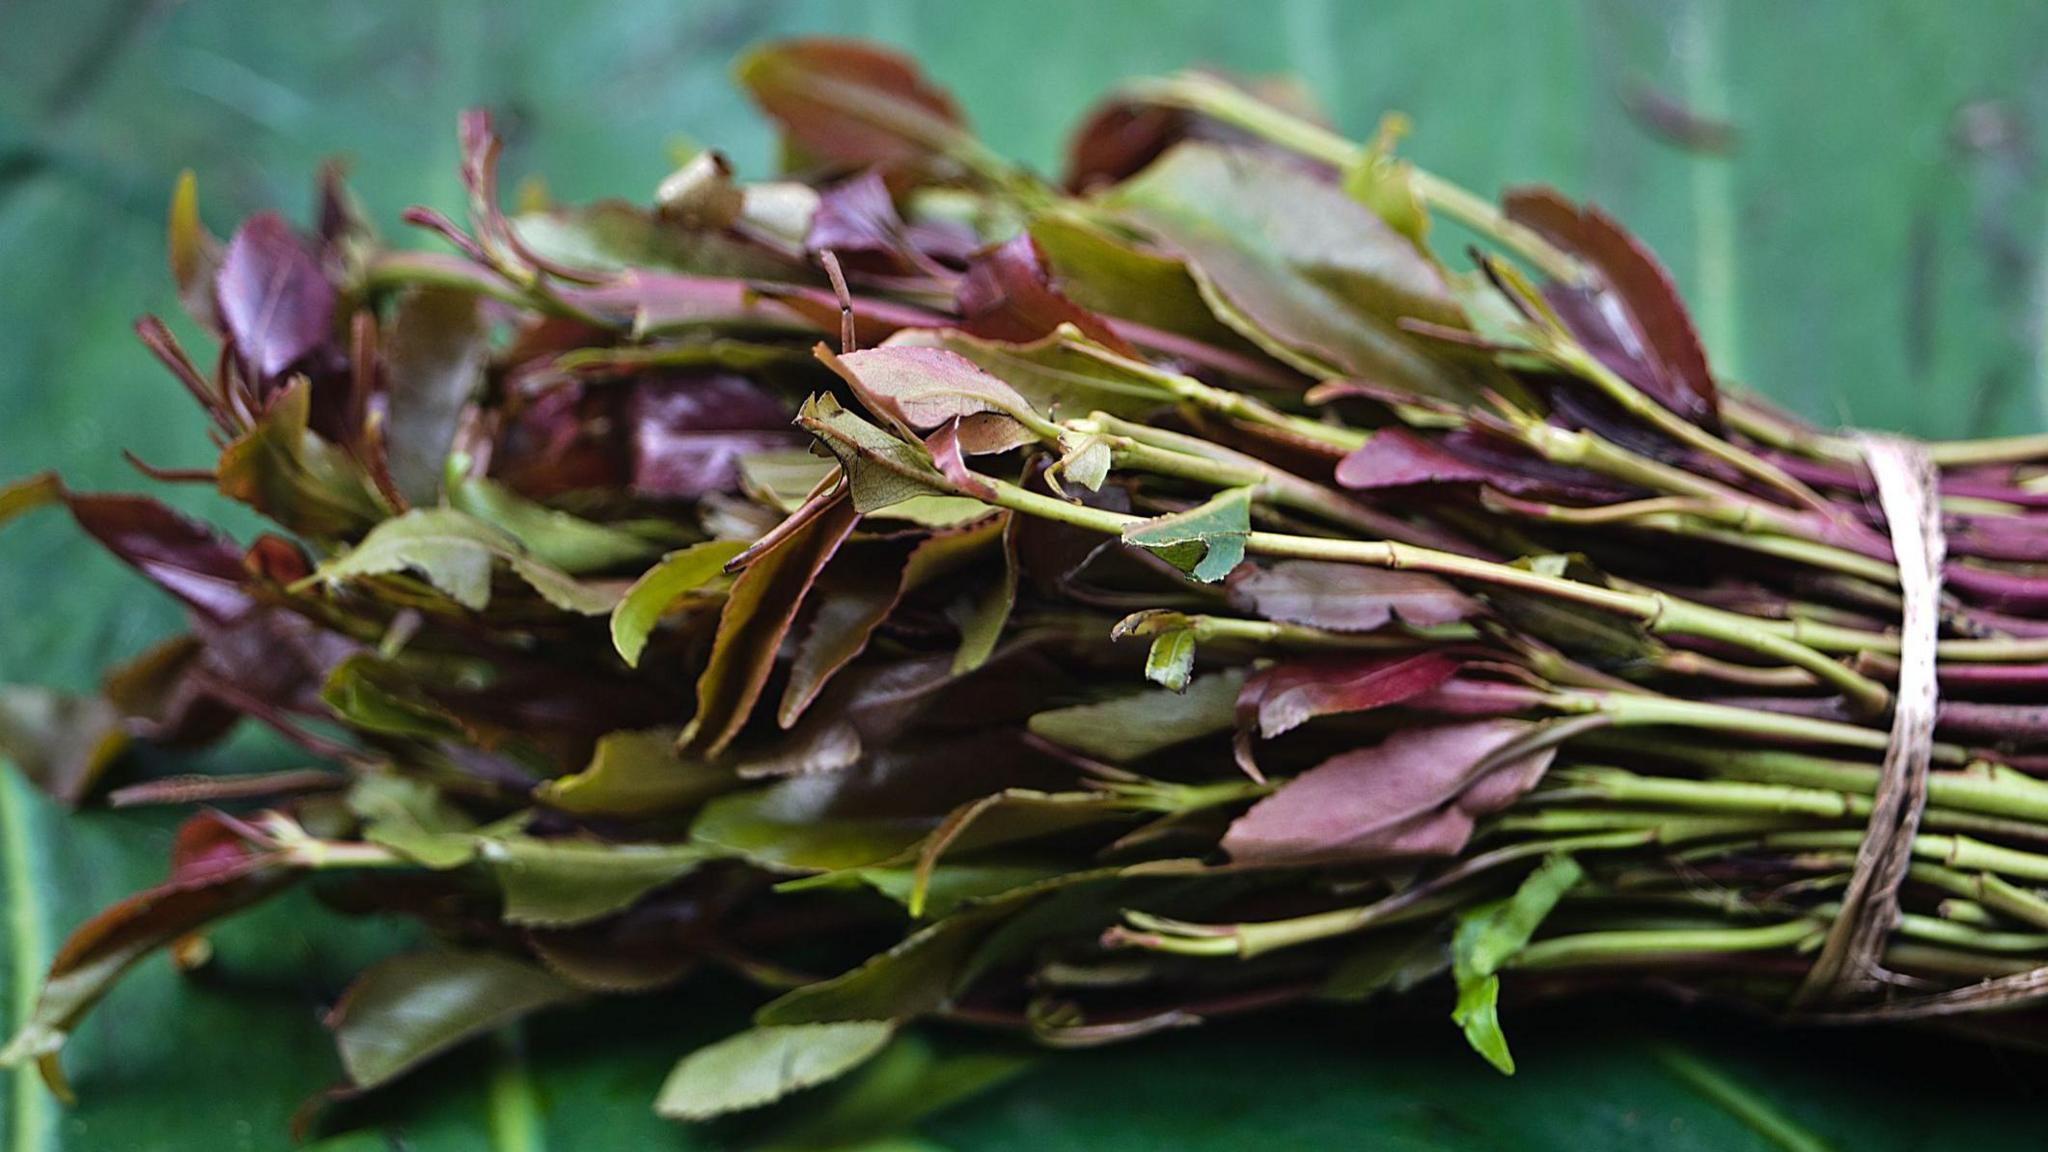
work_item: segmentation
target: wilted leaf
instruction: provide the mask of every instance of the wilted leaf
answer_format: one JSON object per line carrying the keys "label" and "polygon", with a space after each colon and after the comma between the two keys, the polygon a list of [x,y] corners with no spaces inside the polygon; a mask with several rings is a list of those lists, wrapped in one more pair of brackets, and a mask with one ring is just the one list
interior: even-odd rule
{"label": "wilted leaf", "polygon": [[1577,256],[1597,272],[1601,282],[1596,286],[1552,285],[1544,296],[1587,350],[1623,378],[1686,419],[1710,428],[1719,426],[1718,392],[1697,334],[1668,272],[1641,243],[1599,208],[1575,206],[1551,188],[1512,189],[1502,200],[1506,214]]}
{"label": "wilted leaf", "polygon": [[919,541],[884,540],[860,541],[843,548],[821,578],[822,597],[796,650],[778,714],[780,726],[790,728],[838,671],[864,651],[874,631],[906,594],[964,567],[1001,542],[1005,522],[999,517],[988,517],[962,528],[937,532]]}
{"label": "wilted leaf", "polygon": [[1126,418],[1140,418],[1176,401],[1164,373],[1142,360],[1124,357],[1084,337],[1078,330],[1064,326],[1033,342],[1017,343],[978,339],[953,329],[910,329],[890,339],[890,347],[941,347],[964,358],[1013,387],[1035,411],[1078,417],[1098,410]]}
{"label": "wilted leaf", "polygon": [[542,969],[495,953],[442,951],[406,954],[381,962],[356,980],[329,1017],[345,1072],[355,1087],[372,1088],[388,1082],[436,1055],[529,1014],[574,1000],[580,992]]}
{"label": "wilted leaf", "polygon": [[433,504],[441,488],[447,459],[463,410],[481,384],[488,354],[487,333],[478,297],[457,289],[419,287],[399,296],[385,342],[386,417],[381,427],[387,466],[399,492],[414,505]]}
{"label": "wilted leaf", "polygon": [[731,491],[747,462],[755,456],[801,445],[802,436],[793,426],[793,414],[785,402],[745,376],[700,372],[677,377],[641,380],[633,386],[626,416],[631,428],[633,490],[647,497],[694,500],[712,493]]}
{"label": "wilted leaf", "polygon": [[1037,713],[1028,720],[1031,733],[1088,756],[1113,763],[1128,763],[1189,740],[1228,731],[1233,727],[1235,703],[1246,678],[1242,669],[1231,669],[1196,678],[1183,693],[1149,688],[1105,701]]}
{"label": "wilted leaf", "polygon": [[80,527],[111,553],[201,614],[223,622],[240,616],[252,603],[245,586],[253,580],[237,547],[208,526],[187,517],[148,497],[116,495],[67,495],[66,501]]}
{"label": "wilted leaf", "polygon": [[1374,631],[1395,620],[1419,628],[1453,623],[1483,611],[1481,604],[1442,580],[1426,574],[1323,561],[1285,560],[1261,566],[1240,566],[1227,584],[1232,605],[1270,620],[1348,633]]}
{"label": "wilted leaf", "polygon": [[1056,287],[1029,231],[975,254],[956,292],[956,308],[962,317],[961,328],[976,338],[1011,343],[1029,343],[1052,335],[1064,326],[1121,356],[1136,356],[1135,351],[1101,318],[1067,298]]}
{"label": "wilted leaf", "polygon": [[835,355],[820,345],[818,358],[849,383],[866,407],[888,420],[922,433],[954,421],[962,422],[962,448],[972,454],[997,452],[1029,442],[1048,425],[1014,389],[961,355],[941,348],[893,346]]}
{"label": "wilted leaf", "polygon": [[683,733],[683,744],[708,757],[715,757],[737,736],[762,692],[780,646],[819,573],[851,533],[859,518],[854,501],[836,500],[751,564],[733,583],[720,616],[711,656],[697,683],[697,709]]}
{"label": "wilted leaf", "polygon": [[1222,843],[1234,861],[1268,863],[1374,859],[1410,855],[1449,855],[1463,847],[1476,817],[1505,806],[1536,783],[1556,752],[1549,747],[1493,765],[1490,758],[1533,730],[1531,723],[1512,720],[1485,721],[1401,730],[1378,745],[1340,754],[1280,786],[1232,824]]}
{"label": "wilted leaf", "polygon": [[883,1020],[757,1027],[695,1051],[676,1066],[662,1087],[655,1106],[658,1113],[671,1119],[698,1120],[766,1105],[787,1095],[835,1079],[871,1059],[887,1045],[896,1031],[893,1022]]}
{"label": "wilted leaf", "polygon": [[923,446],[888,434],[840,406],[829,394],[816,395],[806,402],[798,419],[838,461],[846,477],[853,510],[865,514],[921,497],[952,492],[956,487],[934,464]]}
{"label": "wilted leaf", "polygon": [[1439,654],[1427,652],[1407,655],[1288,661],[1262,669],[1247,679],[1238,706],[1255,714],[1261,736],[1271,739],[1317,717],[1365,711],[1398,703],[1438,687],[1459,669],[1456,661]]}
{"label": "wilted leaf", "polygon": [[806,160],[846,169],[916,161],[947,153],[965,139],[958,110],[948,95],[929,86],[910,59],[873,46],[845,40],[803,39],[778,42],[755,50],[741,59],[734,73],[758,105],[781,125],[788,149]]}
{"label": "wilted leaf", "polygon": [[8,685],[0,688],[0,756],[9,759],[35,786],[68,805],[76,806],[92,793],[108,767],[127,749],[130,740],[121,714],[105,697],[67,695],[36,686]]}
{"label": "wilted leaf", "polygon": [[1192,508],[1126,526],[1121,534],[1124,544],[1144,548],[1201,582],[1211,583],[1224,579],[1243,559],[1246,541],[1251,529],[1252,489],[1233,487]]}
{"label": "wilted leaf", "polygon": [[0,1055],[0,1065],[13,1066],[34,1059],[51,1090],[68,1099],[69,1092],[56,1056],[72,1029],[126,971],[144,956],[275,893],[293,875],[269,857],[251,851],[235,830],[211,814],[193,817],[180,827],[172,851],[171,876],[162,884],[135,894],[105,909],[74,931],[55,955],[35,1005]]}

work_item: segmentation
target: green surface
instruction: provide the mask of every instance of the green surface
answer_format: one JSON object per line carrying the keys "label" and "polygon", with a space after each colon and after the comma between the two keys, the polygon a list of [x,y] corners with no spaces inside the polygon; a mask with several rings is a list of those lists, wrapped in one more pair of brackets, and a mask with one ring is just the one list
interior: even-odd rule
{"label": "green surface", "polygon": [[[6,0],[0,27],[0,475],[59,465],[80,486],[133,486],[118,449],[175,467],[206,458],[201,423],[127,332],[136,314],[174,311],[160,245],[162,209],[179,168],[197,169],[206,219],[219,232],[248,211],[279,204],[303,219],[317,161],[338,152],[386,226],[411,202],[455,210],[454,113],[488,103],[511,130],[510,172],[542,175],[560,198],[651,193],[671,142],[714,141],[754,176],[768,171],[770,140],[725,80],[726,62],[749,41],[796,30],[869,34],[924,57],[995,147],[1051,168],[1065,126],[1114,79],[1198,62],[1298,74],[1353,135],[1394,107],[1416,118],[1412,156],[1479,191],[1539,179],[1605,204],[1665,254],[1696,311],[1719,367],[1817,417],[1942,436],[2048,425],[2039,353],[2043,225],[2038,124],[2048,124],[2048,6],[2027,3],[1579,4],[1038,0],[1028,3],[565,0],[303,4],[258,0]],[[1354,1009],[1053,1059],[972,1109],[927,1124],[930,1137],[953,1148],[1764,1148],[1731,1114],[1653,1058],[1647,1035],[1676,1028],[1671,1012],[1631,1023],[1633,1005],[1508,1018],[1522,1073],[1506,1082],[1462,1049],[1444,1006],[1399,1023]],[[291,1107],[336,1074],[317,1015],[354,965],[389,946],[390,928],[307,917],[291,902],[253,915],[220,935],[217,972],[195,984],[151,962],[114,996],[65,1053],[85,1102],[65,1113],[22,1077],[0,1092],[6,1149],[277,1148]],[[688,1147],[696,1137],[654,1118],[646,1106],[674,1057],[713,1032],[698,1001],[610,1010],[628,1036],[617,1044],[569,1019],[537,1022],[520,1038],[465,1051],[359,1120],[378,1126],[339,1149]],[[1845,1149],[2037,1148],[2040,1061],[1897,1036],[1784,1036],[1742,1025],[1688,1023],[1685,1042]],[[0,786],[0,1025],[18,1017],[56,940],[91,909],[159,876],[169,830],[161,820],[102,812],[68,822],[10,778]],[[176,626],[169,605],[46,515],[0,536],[0,678],[86,687],[99,667]],[[1697,158],[1658,142],[1627,113],[1622,96],[1644,85],[1733,120],[1742,137],[1731,159]],[[223,764],[276,755],[247,742],[213,755]]]}

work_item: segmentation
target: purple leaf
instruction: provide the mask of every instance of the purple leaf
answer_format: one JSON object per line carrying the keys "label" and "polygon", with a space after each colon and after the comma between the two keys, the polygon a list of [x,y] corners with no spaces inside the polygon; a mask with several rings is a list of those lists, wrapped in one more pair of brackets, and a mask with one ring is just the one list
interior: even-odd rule
{"label": "purple leaf", "polygon": [[970,455],[1004,451],[1035,438],[1021,422],[1037,419],[1029,402],[1011,386],[949,349],[896,345],[833,356],[821,350],[819,358],[850,384],[867,408],[900,425],[923,433],[958,420],[960,447]]}
{"label": "purple leaf", "polygon": [[1344,632],[1370,632],[1397,618],[1407,625],[1426,627],[1456,622],[1482,611],[1479,603],[1444,581],[1422,573],[1394,571],[1326,561],[1285,560],[1262,567],[1242,566],[1228,582],[1231,605],[1270,620]]}
{"label": "purple leaf", "polygon": [[961,115],[949,95],[929,85],[914,63],[898,54],[855,41],[814,38],[772,43],[745,56],[736,67],[736,76],[762,110],[781,125],[786,146],[802,160],[842,169],[922,160],[962,134]]}
{"label": "purple leaf", "polygon": [[252,603],[243,588],[249,577],[240,552],[226,537],[148,497],[121,495],[73,495],[66,498],[77,524],[111,553],[199,612],[221,622],[240,616]]}
{"label": "purple leaf", "polygon": [[1600,277],[1597,286],[1551,285],[1544,297],[1584,347],[1605,365],[1674,412],[1701,426],[1714,427],[1719,421],[1717,390],[1698,336],[1668,273],[1644,245],[1598,208],[1576,206],[1550,188],[1513,189],[1503,200],[1508,217],[1532,228],[1585,262]]}
{"label": "purple leaf", "polygon": [[1396,856],[1449,854],[1463,848],[1476,817],[1501,809],[1537,782],[1555,754],[1547,748],[1489,768],[1488,758],[1535,727],[1526,721],[1485,720],[1398,732],[1377,746],[1340,754],[1286,783],[1229,826],[1222,845],[1234,861],[1265,864],[1365,860]]}
{"label": "purple leaf", "polygon": [[641,381],[633,388],[627,409],[632,436],[632,486],[638,494],[686,500],[732,489],[738,479],[741,461],[748,455],[791,448],[803,439],[792,429],[792,414],[778,398],[745,378],[728,374],[708,377]]}
{"label": "purple leaf", "polygon": [[235,233],[224,254],[215,287],[220,315],[237,351],[259,382],[270,382],[280,377],[328,340],[332,327],[337,296],[313,255],[279,215],[267,212],[250,217]]}
{"label": "purple leaf", "polygon": [[1409,655],[1295,661],[1268,666],[1248,679],[1239,697],[1239,712],[1255,711],[1261,737],[1271,739],[1317,717],[1367,711],[1410,699],[1441,685],[1458,670],[1457,662],[1434,652]]}
{"label": "purple leaf", "polygon": [[1123,355],[1136,354],[1105,320],[1064,296],[1054,284],[1030,233],[1021,233],[1013,239],[975,254],[956,294],[956,308],[962,316],[961,328],[976,337],[1023,344],[1048,336],[1062,324],[1072,324],[1086,336]]}
{"label": "purple leaf", "polygon": [[1373,433],[1367,443],[1347,455],[1336,466],[1337,483],[1352,490],[1370,490],[1432,484],[1486,483],[1494,478],[1488,470],[1467,462],[1435,442],[1400,427],[1385,427]]}

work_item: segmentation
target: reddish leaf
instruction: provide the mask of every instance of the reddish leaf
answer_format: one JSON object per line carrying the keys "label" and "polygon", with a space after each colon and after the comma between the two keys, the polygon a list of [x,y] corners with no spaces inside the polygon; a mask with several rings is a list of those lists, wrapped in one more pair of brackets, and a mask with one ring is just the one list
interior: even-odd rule
{"label": "reddish leaf", "polygon": [[1435,442],[1398,426],[1377,429],[1366,443],[1343,458],[1335,468],[1338,484],[1356,491],[1430,484],[1484,483],[1493,478],[1487,470],[1466,461]]}
{"label": "reddish leaf", "polygon": [[1440,686],[1458,670],[1457,662],[1435,652],[1406,655],[1293,661],[1266,667],[1247,680],[1237,702],[1240,715],[1255,714],[1261,736],[1271,739],[1319,716],[1362,712],[1401,702]]}
{"label": "reddish leaf", "polygon": [[634,386],[626,408],[632,435],[632,488],[649,496],[689,499],[732,489],[738,480],[741,462],[747,455],[788,449],[803,440],[792,428],[792,414],[779,399],[744,377],[722,375],[642,381]]}
{"label": "reddish leaf", "polygon": [[958,421],[960,448],[970,454],[997,453],[1030,441],[1034,435],[1020,422],[1036,420],[1036,413],[1021,393],[964,357],[947,349],[903,345],[861,351],[834,356],[820,346],[818,357],[850,384],[866,408],[901,426],[924,432]]}
{"label": "reddish leaf", "polygon": [[1485,484],[1508,494],[1594,502],[1625,498],[1630,492],[1588,471],[1554,463],[1498,446],[1475,432],[1461,430],[1433,440],[1399,426],[1376,430],[1367,443],[1344,457],[1336,466],[1335,478],[1342,487],[1365,491],[1438,485]]}
{"label": "reddish leaf", "polygon": [[1535,784],[1555,754],[1548,748],[1493,766],[1489,758],[1534,728],[1528,721],[1484,720],[1475,722],[1400,731],[1379,745],[1341,754],[1287,782],[1231,825],[1222,844],[1234,861],[1266,864],[1447,854],[1462,848],[1476,817],[1498,810]]}
{"label": "reddish leaf", "polygon": [[1177,142],[1188,137],[1194,117],[1183,110],[1114,99],[1093,108],[1068,141],[1063,185],[1071,192],[1084,193],[1125,180],[1144,169]]}
{"label": "reddish leaf", "polygon": [[1478,602],[1442,580],[1422,573],[1394,571],[1334,562],[1287,560],[1264,566],[1242,566],[1228,581],[1232,605],[1271,620],[1343,632],[1366,632],[1378,629],[1395,619],[1412,626],[1428,627],[1466,619],[1482,610]]}
{"label": "reddish leaf", "polygon": [[1579,257],[1598,274],[1601,283],[1592,287],[1552,284],[1544,296],[1583,345],[1604,364],[1674,412],[1702,426],[1718,426],[1718,393],[1698,336],[1669,274],[1646,247],[1598,207],[1576,206],[1552,189],[1536,187],[1511,190],[1503,199],[1506,214]]}
{"label": "reddish leaf", "polygon": [[199,612],[220,621],[235,618],[248,608],[250,600],[243,588],[248,579],[240,548],[208,527],[187,518],[151,498],[126,495],[70,495],[67,501],[78,524],[108,551]]}
{"label": "reddish leaf", "polygon": [[951,98],[928,84],[913,62],[903,56],[854,41],[818,38],[790,40],[764,46],[744,58],[735,69],[739,80],[765,112],[780,124],[789,147],[803,159],[841,169],[894,164],[925,158],[961,135],[962,117]]}
{"label": "reddish leaf", "polygon": [[803,245],[808,252],[830,251],[843,260],[852,257],[877,257],[881,260],[860,265],[872,270],[905,272],[917,270],[920,261],[908,238],[906,226],[899,215],[880,171],[872,168],[863,173],[823,188]]}
{"label": "reddish leaf", "polygon": [[194,817],[181,826],[173,846],[171,875],[164,883],[135,894],[103,910],[73,932],[55,956],[35,1008],[0,1059],[36,1059],[46,1081],[61,1097],[70,1095],[55,1056],[69,1033],[127,969],[151,952],[188,935],[277,891],[291,876],[273,857],[255,852],[223,818],[208,814]]}
{"label": "reddish leaf", "polygon": [[336,296],[312,253],[279,215],[267,212],[250,217],[235,233],[224,255],[215,286],[219,312],[237,352],[258,381],[275,381],[328,340],[333,326]]}
{"label": "reddish leaf", "polygon": [[972,335],[1019,344],[1043,338],[1062,324],[1071,324],[1095,341],[1123,355],[1137,355],[1105,320],[1069,299],[1058,290],[1030,233],[1020,233],[1013,239],[975,254],[956,294],[956,308],[963,318],[961,327]]}
{"label": "reddish leaf", "polygon": [[840,497],[788,535],[779,546],[755,559],[736,580],[722,610],[712,653],[697,685],[697,709],[681,742],[707,757],[718,755],[738,734],[763,690],[781,645],[816,577],[853,530],[859,518],[850,499]]}

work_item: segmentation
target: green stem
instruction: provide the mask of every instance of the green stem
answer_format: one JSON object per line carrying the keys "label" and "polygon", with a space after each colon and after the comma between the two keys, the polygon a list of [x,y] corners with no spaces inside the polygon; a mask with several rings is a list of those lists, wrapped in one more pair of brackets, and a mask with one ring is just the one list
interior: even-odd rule
{"label": "green stem", "polygon": [[[2048,856],[1988,843],[1960,835],[1920,834],[1913,839],[1912,852],[1917,857],[1938,861],[1953,869],[1992,872],[2027,880],[2048,881]],[[1765,837],[1765,846],[1793,850],[1852,851],[1860,846],[1863,835],[1861,830],[1772,833]]]}
{"label": "green stem", "polygon": [[1984,906],[2039,928],[2048,929],[2048,900],[1990,873],[1965,873],[1931,863],[1915,862],[1909,865],[1909,878],[1968,897]]}
{"label": "green stem", "polygon": [[[41,974],[47,965],[46,920],[32,858],[26,781],[10,766],[0,767],[0,856],[8,900],[8,948],[12,978],[9,1032],[20,1029],[33,1015],[40,992]],[[55,1130],[47,1095],[34,1077],[21,1070],[10,1076],[11,1125],[10,1147],[17,1152],[32,1152],[49,1144]]]}
{"label": "green stem", "polygon": [[543,1122],[535,1084],[524,1056],[520,1026],[513,1024],[500,1029],[494,1037],[495,1052],[488,1087],[488,1129],[493,1152],[544,1152],[546,1145]]}
{"label": "green stem", "polygon": [[[1884,686],[1804,645],[1761,626],[1764,622],[1680,600],[1658,592],[1619,590],[1462,555],[1385,540],[1343,540],[1254,531],[1245,538],[1246,551],[1266,556],[1352,563],[1394,570],[1414,570],[1537,594],[1640,621],[1659,635],[1680,634],[1732,644],[1808,671],[1841,690],[1854,707],[1871,714],[1881,714],[1890,703]],[[1144,521],[1142,517],[1067,503],[997,479],[982,477],[996,505],[1105,533],[1120,534],[1127,527]]]}
{"label": "green stem", "polygon": [[1827,514],[1833,514],[1833,506],[1817,492],[1776,465],[1688,421],[1645,394],[1575,344],[1560,344],[1549,351],[1561,366],[1592,383],[1625,411],[1674,439],[1732,467],[1743,474],[1786,495],[1809,508]]}
{"label": "green stem", "polygon": [[1828,1144],[1799,1125],[1758,1094],[1693,1056],[1673,1046],[1657,1045],[1655,1057],[1675,1076],[1734,1116],[1753,1131],[1787,1152],[1833,1152]]}
{"label": "green stem", "polygon": [[1587,933],[1550,938],[1527,945],[1510,963],[1510,967],[1542,970],[1592,965],[1645,964],[1691,957],[1703,953],[1757,951],[1799,947],[1818,942],[1824,929],[1813,920],[1801,919],[1778,924],[1741,928],[1629,930]]}
{"label": "green stem", "polygon": [[1217,925],[1191,924],[1126,912],[1126,917],[1138,931],[1114,931],[1113,942],[1177,954],[1244,958],[1333,938],[1456,906],[1460,901],[1450,888],[1507,863],[1553,854],[1639,848],[1654,841],[1647,830],[1622,830],[1513,844],[1480,854],[1414,888],[1369,904],[1280,920]]}

